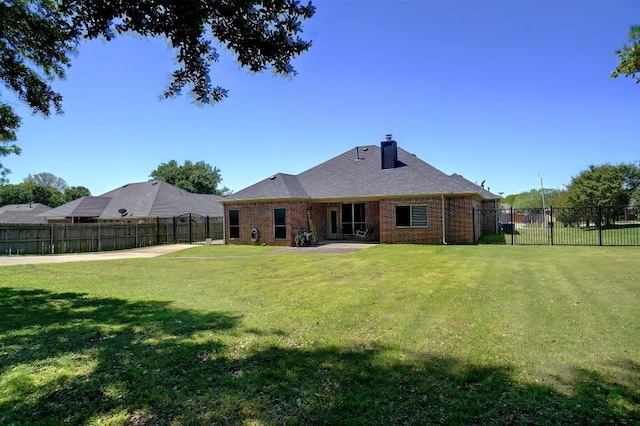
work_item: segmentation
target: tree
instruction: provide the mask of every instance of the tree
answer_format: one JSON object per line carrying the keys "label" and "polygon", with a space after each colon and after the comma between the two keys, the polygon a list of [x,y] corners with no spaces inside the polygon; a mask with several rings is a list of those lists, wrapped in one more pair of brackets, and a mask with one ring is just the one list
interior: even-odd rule
{"label": "tree", "polygon": [[634,78],[636,79],[636,83],[640,83],[640,26],[631,26],[628,37],[630,45],[624,44],[621,49],[615,51],[616,55],[621,59],[615,70],[611,74],[611,78],[616,78],[622,75],[623,76]]}
{"label": "tree", "polygon": [[[542,198],[542,189],[531,189],[530,191],[517,194],[508,195],[505,199],[505,203],[510,205],[514,208],[521,209],[542,209],[543,205]],[[552,188],[545,188],[544,191],[545,203],[545,207],[549,207],[555,205],[559,205],[558,201],[564,191]]]}
{"label": "tree", "polygon": [[588,169],[583,171],[577,176],[572,178],[571,182],[567,188],[568,192],[567,201],[568,205],[586,207],[594,211],[600,206],[613,206],[618,209],[607,209],[603,218],[607,224],[611,223],[620,210],[628,206],[634,193],[640,186],[640,168],[633,164],[623,164],[617,165],[606,164],[598,166],[590,165]]}
{"label": "tree", "polygon": [[[71,64],[70,54],[75,53],[81,40],[102,39],[108,41],[122,34],[137,34],[144,37],[166,38],[174,50],[178,67],[172,74],[164,95],[165,99],[179,96],[185,87],[199,105],[213,104],[227,97],[227,89],[211,84],[210,67],[220,59],[213,42],[217,41],[235,56],[241,66],[255,73],[271,68],[277,75],[293,77],[296,73],[290,61],[310,48],[311,42],[300,38],[303,21],[313,16],[316,8],[310,3],[303,5],[297,0],[179,0],[15,0],[0,2],[0,78],[8,89],[12,92],[35,113],[48,117],[52,111],[62,114],[62,96],[49,85],[53,80],[65,78],[65,71]],[[0,99],[0,142],[14,141],[20,120],[11,107]],[[16,146],[4,146],[0,155],[20,152]]]}
{"label": "tree", "polygon": [[[12,112],[11,108],[0,101],[0,157],[4,157],[13,154],[19,155],[21,150],[17,145],[13,144],[9,145],[10,142],[15,141],[16,137],[15,133],[15,129],[19,126],[20,122],[19,118]],[[0,185],[7,183],[7,179],[6,177],[11,171],[7,168],[0,161]]]}
{"label": "tree", "polygon": [[[65,74],[64,69],[70,65],[68,54],[74,50],[73,38],[77,38],[68,26],[64,18],[59,12],[56,1],[50,0],[27,1],[23,0],[0,3],[0,77],[6,87],[16,95],[19,100],[27,104],[32,111],[46,116],[50,115],[52,108],[61,113],[61,96],[51,89],[49,82],[56,78],[64,78]],[[16,145],[7,145],[16,139],[16,131],[20,125],[20,119],[6,102],[0,99],[0,156],[19,154],[20,150]],[[0,163],[1,180],[6,183],[6,175],[10,171]]]}
{"label": "tree", "polygon": [[75,187],[69,187],[65,188],[64,193],[65,202],[69,202],[82,197],[87,196],[91,196],[89,189],[83,186],[79,186]]}
{"label": "tree", "polygon": [[23,204],[33,202],[32,195],[30,188],[23,184],[14,185],[10,184],[5,185],[0,185],[0,206],[15,204]]}
{"label": "tree", "polygon": [[44,204],[50,207],[57,207],[67,202],[64,195],[56,189],[50,186],[45,186],[30,182],[26,182],[15,185],[4,185],[0,186],[0,205],[16,204],[39,203]]}
{"label": "tree", "polygon": [[31,183],[38,184],[44,186],[48,186],[54,188],[63,194],[68,187],[67,182],[63,179],[52,174],[53,173],[44,172],[34,175],[30,174],[22,180],[26,183],[30,182]]}
{"label": "tree", "polygon": [[222,180],[219,169],[211,166],[203,161],[194,163],[186,160],[181,167],[174,159],[166,163],[160,164],[157,169],[151,172],[150,177],[154,180],[164,181],[192,193],[199,194],[210,194],[223,195],[227,194],[231,191],[227,187],[217,188]]}

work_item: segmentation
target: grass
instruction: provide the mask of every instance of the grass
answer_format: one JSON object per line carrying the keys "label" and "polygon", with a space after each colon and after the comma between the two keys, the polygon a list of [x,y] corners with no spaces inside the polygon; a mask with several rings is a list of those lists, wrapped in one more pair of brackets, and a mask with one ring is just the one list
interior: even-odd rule
{"label": "grass", "polygon": [[513,239],[513,244],[549,245],[553,237],[553,245],[590,245],[619,246],[640,246],[640,224],[634,223],[603,226],[601,233],[597,226],[583,227],[566,227],[558,222],[553,228],[543,227],[536,223],[528,224],[517,223],[515,229],[514,235],[506,234],[483,235],[479,242],[483,244],[511,244]]}
{"label": "grass", "polygon": [[0,424],[425,424],[630,424],[640,421],[640,248],[382,245],[347,254],[274,254],[271,247],[201,246],[159,258],[1,267],[0,275]]}

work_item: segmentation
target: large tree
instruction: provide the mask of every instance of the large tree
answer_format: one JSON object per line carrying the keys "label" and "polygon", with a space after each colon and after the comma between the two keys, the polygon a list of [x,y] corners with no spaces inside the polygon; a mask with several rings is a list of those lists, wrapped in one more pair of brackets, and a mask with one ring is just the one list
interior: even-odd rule
{"label": "large tree", "polygon": [[[512,194],[505,197],[503,203],[509,204],[512,207],[518,209],[541,209],[543,206],[543,201],[542,188],[540,189],[532,189],[527,192],[523,192],[516,194]],[[559,206],[561,197],[564,191],[562,190],[551,188],[545,188],[544,191],[545,207],[555,206]]]}
{"label": "large tree", "polygon": [[227,194],[231,191],[227,187],[220,188],[218,187],[222,179],[220,171],[217,167],[213,167],[203,161],[194,163],[187,161],[181,166],[174,159],[166,163],[160,164],[157,169],[151,172],[150,177],[154,180],[164,181],[192,193],[199,194],[210,194],[223,195]]}
{"label": "large tree", "polygon": [[91,193],[89,189],[83,186],[74,186],[65,188],[63,192],[66,203],[82,197],[87,196],[91,196]]}
{"label": "large tree", "polygon": [[12,184],[0,185],[0,206],[14,204],[40,203],[52,207],[57,207],[61,205],[83,196],[91,195],[88,189],[84,187],[67,187],[63,192],[50,185],[44,185],[32,182],[25,182],[18,184]]}
{"label": "large tree", "polygon": [[[20,154],[20,148],[14,144],[10,144],[11,142],[16,140],[15,129],[17,129],[20,123],[20,119],[15,115],[10,107],[2,103],[0,98],[0,158],[12,154]],[[0,160],[0,185],[4,184],[8,181],[6,177],[10,172],[10,169],[6,168]],[[0,73],[3,71],[0,67]]]}
{"label": "large tree", "polygon": [[[214,104],[227,96],[227,90],[212,83],[209,69],[220,59],[214,43],[220,44],[234,56],[241,66],[255,72],[271,69],[277,75],[292,76],[297,73],[291,64],[292,59],[309,49],[311,42],[301,39],[302,22],[314,15],[315,8],[311,3],[303,4],[296,0],[13,0],[0,2],[0,77],[6,88],[34,112],[46,116],[53,112],[62,113],[62,96],[51,87],[51,81],[65,78],[65,71],[71,64],[71,54],[77,50],[81,41],[99,38],[108,41],[122,34],[136,34],[141,36],[167,39],[175,54],[177,69],[173,72],[163,97],[169,98],[177,96],[186,88],[198,104]],[[15,139],[20,120],[8,103],[4,102],[0,92],[0,156],[19,152],[17,147],[6,145]]]}
{"label": "large tree", "polygon": [[621,164],[617,165],[605,164],[599,166],[591,165],[577,176],[572,178],[571,182],[568,186],[567,204],[571,206],[585,207],[594,212],[599,206],[608,207],[603,218],[609,224],[617,214],[630,204],[632,196],[640,185],[640,168],[634,164]]}
{"label": "large tree", "polygon": [[68,186],[67,182],[62,178],[58,177],[51,173],[47,172],[43,172],[33,175],[29,174],[23,181],[38,184],[44,186],[49,186],[54,188],[62,193],[64,193]]}
{"label": "large tree", "polygon": [[45,186],[29,182],[25,182],[17,185],[6,185],[0,186],[0,205],[16,204],[39,203],[52,207],[56,207],[63,204],[67,201],[61,192],[50,186]]}
{"label": "large tree", "polygon": [[620,59],[620,61],[616,68],[611,74],[612,79],[621,76],[631,77],[635,79],[636,83],[640,83],[640,26],[636,25],[631,27],[628,37],[629,39],[629,44],[625,44],[615,52]]}

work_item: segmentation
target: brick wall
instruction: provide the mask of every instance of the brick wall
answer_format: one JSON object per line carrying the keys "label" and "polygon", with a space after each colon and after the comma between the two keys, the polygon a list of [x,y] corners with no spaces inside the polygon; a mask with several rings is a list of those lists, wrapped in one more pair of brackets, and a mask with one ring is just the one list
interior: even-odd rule
{"label": "brick wall", "polygon": [[[294,246],[293,231],[297,229],[309,229],[307,209],[311,208],[316,228],[316,237],[320,240],[326,239],[327,231],[327,208],[334,207],[340,209],[341,203],[322,203],[312,204],[302,202],[274,202],[225,204],[225,217],[228,219],[228,210],[239,210],[240,238],[229,239],[228,221],[226,219],[225,242],[229,244],[261,244],[283,246]],[[365,202],[365,220],[370,232],[365,240],[389,243],[442,244],[442,197],[419,197]],[[445,197],[444,202],[445,212],[446,244],[471,244],[476,242],[479,235],[490,225],[478,222],[474,224],[474,209],[481,207],[481,203],[470,196]],[[395,209],[396,205],[427,205],[428,226],[423,228],[395,227]],[[286,208],[287,239],[274,239],[274,212],[276,208]],[[251,242],[250,235],[254,227],[260,232],[260,240],[256,243]],[[361,239],[353,236],[344,236],[342,238]]]}
{"label": "brick wall", "polygon": [[[379,239],[380,243],[404,243],[427,244],[442,244],[442,224],[441,205],[440,198],[430,197],[425,198],[394,199],[392,200],[381,200],[379,204],[380,218],[380,228]],[[395,206],[400,205],[412,205],[419,204],[427,205],[428,227],[422,228],[395,227]]]}
{"label": "brick wall", "polygon": [[[241,203],[233,204],[225,204],[225,244],[251,244],[258,245],[262,244],[280,246],[294,246],[294,236],[293,231],[297,229],[308,228],[307,210],[308,204],[305,202],[295,202],[290,202]],[[286,239],[275,239],[274,234],[274,209],[281,208],[286,209]],[[239,219],[240,237],[235,239],[229,239],[228,210],[239,210]],[[251,241],[251,232],[254,227],[259,231],[260,235],[259,241],[255,243]]]}
{"label": "brick wall", "polygon": [[[385,200],[380,201],[380,243],[442,244],[443,240],[442,219],[442,197],[425,197],[423,198],[416,198]],[[464,197],[445,197],[444,201],[445,213],[445,240],[447,244],[471,244],[476,241],[474,233],[473,213],[474,199],[469,196]],[[427,205],[428,227],[424,228],[395,227],[395,206],[400,205],[420,205]]]}
{"label": "brick wall", "polygon": [[470,244],[475,243],[474,224],[474,217],[473,213],[474,203],[479,204],[471,197],[445,197],[446,227],[446,242],[449,244]]}
{"label": "brick wall", "polygon": [[481,227],[481,235],[488,234],[495,234],[499,231],[497,229],[498,215],[498,204],[497,200],[488,200],[482,202],[479,208],[482,211],[486,213],[481,216],[482,220]]}

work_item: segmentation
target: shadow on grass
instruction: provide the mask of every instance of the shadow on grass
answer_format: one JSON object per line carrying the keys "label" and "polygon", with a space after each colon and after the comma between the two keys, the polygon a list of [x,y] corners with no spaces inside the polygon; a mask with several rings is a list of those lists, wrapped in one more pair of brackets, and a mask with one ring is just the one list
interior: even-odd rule
{"label": "shadow on grass", "polygon": [[244,348],[236,343],[251,332],[241,329],[240,318],[223,313],[201,314],[172,308],[164,302],[131,303],[123,300],[90,298],[80,294],[54,294],[43,291],[21,291],[0,288],[0,341],[0,424],[80,424],[106,422],[113,424],[289,424],[624,424],[640,420],[640,365],[628,360],[619,360],[616,366],[622,373],[614,379],[588,371],[576,371],[572,381],[574,392],[570,397],[544,385],[514,383],[511,369],[504,366],[482,367],[457,359],[405,353],[403,361],[388,361],[385,347],[362,349],[328,347],[309,349],[271,347],[259,349]]}

